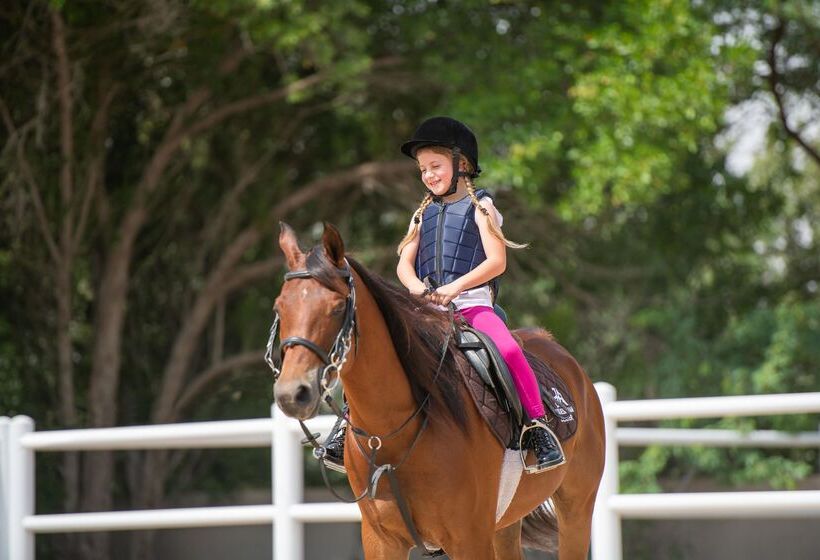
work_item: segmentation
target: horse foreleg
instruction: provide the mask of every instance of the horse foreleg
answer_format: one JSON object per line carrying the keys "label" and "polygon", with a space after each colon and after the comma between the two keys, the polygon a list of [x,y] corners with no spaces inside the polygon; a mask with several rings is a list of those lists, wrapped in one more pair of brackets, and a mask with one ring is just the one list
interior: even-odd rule
{"label": "horse foreleg", "polygon": [[522,523],[520,520],[496,532],[493,539],[493,545],[496,557],[496,560],[524,560],[521,544],[521,527]]}
{"label": "horse foreleg", "polygon": [[451,560],[497,560],[492,537],[490,536],[484,537],[485,533],[478,532],[471,534],[467,538],[451,544],[445,547],[445,551]]}
{"label": "horse foreleg", "polygon": [[375,530],[363,519],[361,532],[362,538],[362,543],[365,560],[397,560],[406,559],[409,555],[410,547],[400,541],[388,538],[385,538],[384,534]]}

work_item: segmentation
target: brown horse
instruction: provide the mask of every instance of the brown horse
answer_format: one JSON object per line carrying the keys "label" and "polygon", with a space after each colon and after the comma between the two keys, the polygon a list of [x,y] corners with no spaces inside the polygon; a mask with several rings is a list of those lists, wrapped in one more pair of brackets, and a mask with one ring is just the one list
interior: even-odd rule
{"label": "brown horse", "polygon": [[[451,342],[442,363],[442,346],[451,327],[447,314],[376,276],[345,254],[343,242],[337,230],[326,223],[322,243],[303,253],[292,229],[283,223],[278,242],[286,258],[288,275],[274,306],[282,336],[282,363],[274,389],[277,404],[287,415],[303,420],[316,416],[326,385],[340,374],[348,401],[350,426],[346,436],[345,457],[349,482],[355,493],[366,493],[375,465],[395,464],[400,500],[384,480],[376,485],[375,494],[359,501],[362,517],[362,541],[366,560],[406,558],[415,543],[398,505],[403,500],[419,536],[432,549],[441,548],[454,560],[522,560],[522,525],[525,545],[540,544],[543,550],[558,540],[559,560],[584,560],[588,554],[593,506],[604,463],[604,427],[600,403],[591,381],[573,357],[543,329],[516,330],[526,349],[551,365],[568,386],[576,405],[578,429],[563,445],[567,463],[550,471],[522,476],[508,509],[499,520],[495,518],[504,450],[488,428],[463,385],[457,369],[470,366]],[[534,521],[538,524],[536,538],[530,537]],[[355,325],[350,326],[350,308],[355,314]],[[551,497],[551,511],[541,507]]]}

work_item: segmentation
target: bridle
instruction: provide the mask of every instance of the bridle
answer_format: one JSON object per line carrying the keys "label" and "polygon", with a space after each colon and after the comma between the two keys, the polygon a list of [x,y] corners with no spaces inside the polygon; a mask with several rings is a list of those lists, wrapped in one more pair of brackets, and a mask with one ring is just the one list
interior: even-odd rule
{"label": "bridle", "polygon": [[[341,370],[347,360],[347,356],[354,342],[358,337],[358,331],[356,323],[356,295],[353,277],[348,267],[336,269],[339,276],[346,279],[349,291],[346,299],[343,322],[329,352],[325,352],[320,346],[306,338],[298,336],[291,336],[281,341],[279,364],[283,362],[286,349],[292,346],[304,346],[317,355],[324,365],[321,370],[317,369],[317,385],[322,392],[319,400],[325,400],[330,397],[330,393],[339,383]],[[273,358],[274,346],[279,324],[279,314],[275,313],[274,320],[272,324],[264,358],[274,373],[274,384],[278,379],[282,371],[276,365]],[[309,270],[289,271],[284,276],[284,280],[314,278],[313,274]]]}

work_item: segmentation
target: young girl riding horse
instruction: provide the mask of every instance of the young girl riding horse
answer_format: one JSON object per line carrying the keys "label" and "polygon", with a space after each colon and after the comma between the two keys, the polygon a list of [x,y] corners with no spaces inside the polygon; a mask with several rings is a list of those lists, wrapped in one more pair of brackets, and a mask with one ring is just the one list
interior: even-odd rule
{"label": "young girl riding horse", "polygon": [[[454,304],[458,314],[474,328],[488,335],[495,343],[507,364],[524,409],[530,420],[528,433],[537,463],[527,472],[539,472],[557,467],[564,463],[564,456],[552,433],[546,426],[547,421],[536,378],[520,347],[501,318],[493,308],[498,279],[506,268],[506,248],[526,247],[506,239],[500,228],[503,220],[487,190],[474,188],[473,179],[480,174],[477,139],[466,125],[450,117],[433,117],[423,122],[401,149],[404,154],[416,160],[427,192],[420,206],[413,215],[408,233],[398,246],[399,261],[396,272],[403,285],[412,293],[424,297],[433,304],[443,306]],[[343,472],[343,428],[327,443],[326,466]]]}

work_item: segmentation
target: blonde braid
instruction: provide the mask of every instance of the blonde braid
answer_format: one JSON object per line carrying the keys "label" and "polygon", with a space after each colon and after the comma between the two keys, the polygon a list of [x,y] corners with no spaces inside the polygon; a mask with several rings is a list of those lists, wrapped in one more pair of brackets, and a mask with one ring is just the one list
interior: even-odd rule
{"label": "blonde braid", "polygon": [[425,210],[433,201],[433,196],[428,193],[422,201],[418,209],[413,213],[413,223],[412,230],[407,233],[398,246],[397,253],[400,257],[403,248],[415,238],[419,230],[422,217]]}
{"label": "blonde braid", "polygon": [[481,205],[479,200],[475,194],[475,187],[470,177],[465,177],[465,181],[468,195],[470,196],[473,206],[483,214],[487,218],[490,231],[493,235],[499,239],[508,247],[517,249],[529,247],[529,244],[520,244],[507,239],[496,222],[494,218],[485,207]]}

